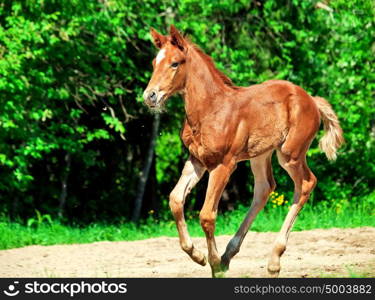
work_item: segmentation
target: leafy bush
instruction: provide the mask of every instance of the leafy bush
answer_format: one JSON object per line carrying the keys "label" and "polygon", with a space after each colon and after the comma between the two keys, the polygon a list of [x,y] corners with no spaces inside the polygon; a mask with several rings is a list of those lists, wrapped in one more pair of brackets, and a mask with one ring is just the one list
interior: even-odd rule
{"label": "leafy bush", "polygon": [[[312,201],[362,199],[374,189],[375,166],[371,162],[374,157],[374,109],[372,98],[374,87],[374,65],[372,44],[374,33],[372,0],[356,1],[333,0],[328,3],[332,11],[316,7],[317,1],[304,0],[282,1],[209,1],[205,0],[155,1],[114,0],[110,1],[73,1],[61,0],[15,1],[5,0],[0,5],[0,131],[0,210],[27,218],[34,215],[35,207],[43,214],[57,214],[61,200],[66,192],[65,218],[81,222],[127,217],[131,212],[139,174],[144,162],[151,130],[152,117],[141,102],[142,92],[151,74],[151,60],[155,53],[148,33],[150,25],[165,33],[169,24],[174,24],[213,57],[219,67],[239,85],[248,85],[275,78],[291,80],[306,89],[309,93],[327,98],[339,116],[345,133],[346,142],[336,163],[329,163],[314,142],[308,154],[309,165],[320,180]],[[160,213],[168,211],[167,196],[177,180],[188,153],[177,138],[183,120],[183,101],[175,97],[169,101],[167,114],[162,115],[162,127],[144,201],[144,215],[152,208]],[[224,211],[233,202],[248,203],[252,190],[248,166],[238,169],[227,189],[231,197],[223,206]],[[290,198],[293,189],[287,176],[278,168],[274,168],[280,191]],[[194,195],[198,198],[188,209],[199,208],[204,194],[201,187]]]}

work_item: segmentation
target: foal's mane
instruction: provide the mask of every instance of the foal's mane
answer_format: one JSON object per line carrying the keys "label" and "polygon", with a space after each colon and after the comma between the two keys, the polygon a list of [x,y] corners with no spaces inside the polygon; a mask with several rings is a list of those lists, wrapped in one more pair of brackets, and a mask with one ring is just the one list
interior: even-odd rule
{"label": "foal's mane", "polygon": [[213,60],[210,56],[203,52],[203,51],[200,47],[193,43],[187,38],[185,36],[185,39],[187,42],[198,54],[205,62],[208,67],[213,74],[222,81],[223,84],[232,88],[237,88],[233,83],[231,79],[222,72],[221,71],[217,69]]}

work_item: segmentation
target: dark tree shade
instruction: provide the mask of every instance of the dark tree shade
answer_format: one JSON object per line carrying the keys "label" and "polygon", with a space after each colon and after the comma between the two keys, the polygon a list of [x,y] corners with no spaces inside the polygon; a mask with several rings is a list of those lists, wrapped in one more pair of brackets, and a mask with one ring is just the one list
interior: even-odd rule
{"label": "dark tree shade", "polygon": [[[165,33],[170,24],[174,24],[213,57],[218,67],[239,85],[254,84],[269,79],[287,79],[300,85],[312,94],[327,98],[338,114],[345,133],[346,145],[341,149],[336,163],[329,163],[314,142],[308,154],[309,165],[320,181],[314,195],[314,201],[341,199],[359,199],[374,190],[374,109],[372,94],[374,89],[373,20],[373,3],[369,0],[331,0],[328,7],[309,0],[277,1],[187,1],[73,0],[15,1],[5,0],[0,5],[0,212],[26,218],[35,214],[35,210],[63,217],[75,223],[130,218],[132,214],[146,216],[149,210],[155,210],[160,217],[168,213],[168,195],[177,181],[187,154],[179,138],[183,115],[183,102],[179,96],[169,100],[166,113],[160,116],[160,132],[156,140],[155,154],[150,156],[153,117],[142,103],[141,97],[152,70],[151,62],[156,52],[151,42],[148,28],[152,26]],[[249,204],[253,187],[248,164],[242,163],[233,176],[220,206],[222,210],[230,209],[238,203]],[[288,178],[275,163],[274,169],[279,191],[291,197],[292,187]],[[200,209],[204,194],[204,180],[186,203],[187,210]],[[144,182],[144,195],[137,197],[141,171],[147,169],[149,174]]]}

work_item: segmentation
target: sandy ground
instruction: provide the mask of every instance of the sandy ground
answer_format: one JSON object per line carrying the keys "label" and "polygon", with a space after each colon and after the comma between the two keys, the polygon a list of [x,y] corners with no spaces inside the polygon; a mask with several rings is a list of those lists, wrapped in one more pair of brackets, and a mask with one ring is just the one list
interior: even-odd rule
{"label": "sandy ground", "polygon": [[[177,238],[160,237],[141,241],[121,242],[100,242],[89,244],[59,245],[53,246],[30,246],[22,248],[0,251],[0,277],[210,277],[210,270],[209,266],[202,267],[192,261],[179,247]],[[344,229],[314,230],[291,233],[287,249],[282,259],[282,269],[279,277],[305,277],[326,276],[345,277],[349,276],[348,269],[353,270],[357,274],[375,277],[375,227],[364,227],[353,229]],[[267,277],[266,268],[267,258],[277,233],[261,233],[249,232],[242,246],[241,250],[232,261],[226,277]],[[219,236],[217,239],[218,248],[221,254],[231,236]],[[193,238],[197,248],[207,251],[204,238]]]}

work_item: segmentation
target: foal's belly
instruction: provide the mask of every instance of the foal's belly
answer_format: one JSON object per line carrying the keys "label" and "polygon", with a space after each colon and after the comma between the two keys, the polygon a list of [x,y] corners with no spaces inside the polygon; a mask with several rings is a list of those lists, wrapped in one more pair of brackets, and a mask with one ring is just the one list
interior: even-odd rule
{"label": "foal's belly", "polygon": [[277,148],[284,142],[288,132],[288,118],[287,101],[283,100],[274,100],[271,96],[270,100],[264,99],[251,106],[249,110],[249,122],[247,146],[247,151],[250,158],[260,155],[269,150]]}
{"label": "foal's belly", "polygon": [[251,109],[244,108],[237,110],[237,114],[233,114],[220,123],[217,119],[207,119],[198,129],[193,132],[192,128],[186,122],[182,134],[182,138],[186,147],[189,149],[190,153],[205,165],[208,169],[213,168],[219,164],[247,160],[260,155],[270,150],[277,148],[284,142],[288,132],[287,115],[285,110],[281,109],[284,104],[280,103],[274,103],[270,104],[258,105]]}
{"label": "foal's belly", "polygon": [[213,135],[207,134],[200,134],[195,136],[191,134],[182,136],[185,145],[188,149],[191,155],[197,159],[208,169],[213,169],[218,165],[230,160],[233,162],[248,160],[280,146],[283,142],[287,134],[287,128],[282,129],[271,126],[260,128],[256,128],[249,132],[241,132],[241,129],[238,130],[229,138],[224,131],[222,135],[217,134]]}
{"label": "foal's belly", "polygon": [[247,151],[249,158],[252,158],[262,154],[268,151],[279,147],[284,141],[287,134],[287,129],[283,130],[274,130],[272,136],[269,132],[259,131],[252,132],[249,137],[247,147]]}

